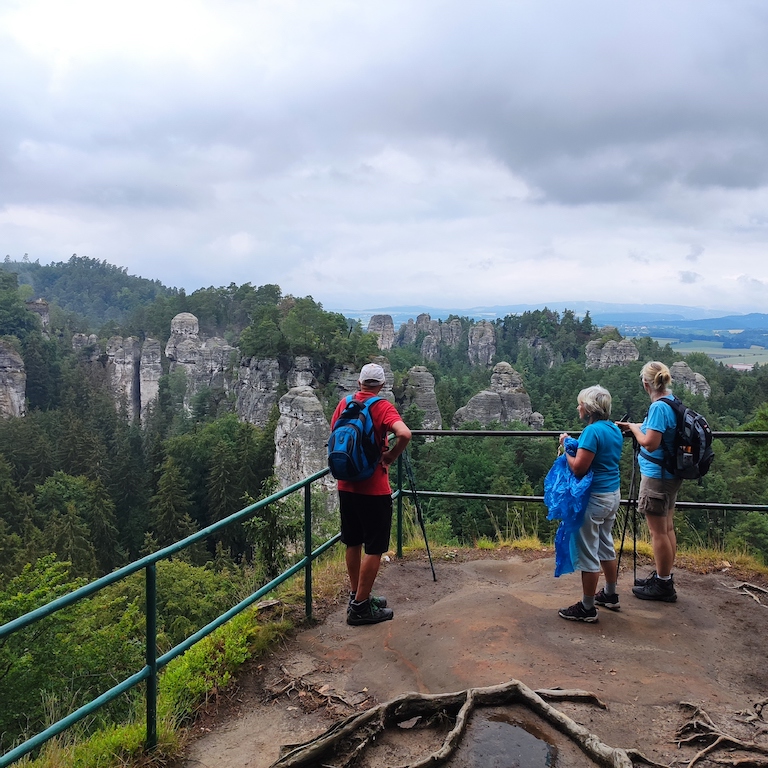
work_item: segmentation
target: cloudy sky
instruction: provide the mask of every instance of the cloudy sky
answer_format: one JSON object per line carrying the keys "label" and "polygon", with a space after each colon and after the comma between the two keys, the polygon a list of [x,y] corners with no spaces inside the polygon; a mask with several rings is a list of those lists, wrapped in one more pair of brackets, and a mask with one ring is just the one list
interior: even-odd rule
{"label": "cloudy sky", "polygon": [[768,4],[761,0],[646,0],[642,2],[538,0],[0,0],[0,250],[12,258],[62,262],[75,253],[127,267],[129,272],[191,290],[209,285],[278,283],[286,294],[311,295],[328,308],[410,305],[463,307],[576,300],[680,304],[732,311],[768,311]]}

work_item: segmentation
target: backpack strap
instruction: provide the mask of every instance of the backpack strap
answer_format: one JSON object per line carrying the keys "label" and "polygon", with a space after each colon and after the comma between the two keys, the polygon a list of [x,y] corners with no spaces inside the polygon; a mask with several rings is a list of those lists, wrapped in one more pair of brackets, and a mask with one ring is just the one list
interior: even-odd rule
{"label": "backpack strap", "polygon": [[[662,470],[662,480],[665,473],[669,474],[674,477],[674,473],[670,471],[669,466],[674,463],[674,453],[670,451],[664,441],[662,433],[662,438],[660,444],[664,456],[660,458],[652,456],[648,451],[641,447],[639,452],[642,457],[650,462],[660,466]],[[675,405],[675,401],[681,402],[673,395],[659,398],[657,402],[662,401],[670,406],[675,414],[676,420],[679,418],[678,409]]]}

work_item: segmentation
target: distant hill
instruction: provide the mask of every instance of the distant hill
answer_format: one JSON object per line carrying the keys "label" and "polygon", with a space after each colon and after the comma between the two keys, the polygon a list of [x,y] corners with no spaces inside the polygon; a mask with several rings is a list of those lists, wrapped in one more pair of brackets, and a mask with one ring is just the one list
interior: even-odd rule
{"label": "distant hill", "polygon": [[[455,307],[441,308],[413,305],[359,309],[337,308],[325,308],[359,320],[366,326],[372,315],[379,314],[391,315],[396,328],[409,319],[415,319],[419,314],[426,313],[433,319],[443,320],[452,315],[479,320],[494,320],[512,314],[518,314],[548,308],[561,314],[566,308],[582,318],[588,311],[595,325],[636,326],[661,325],[665,327],[676,326],[688,322],[697,327],[701,321],[715,321],[723,317],[723,311],[711,310],[698,307],[652,304],[625,304],[583,301],[551,302],[535,304],[517,304],[467,307],[461,308]],[[728,315],[737,318],[752,317],[749,315]],[[729,328],[741,327],[737,324]],[[724,326],[715,324],[719,328]]]}

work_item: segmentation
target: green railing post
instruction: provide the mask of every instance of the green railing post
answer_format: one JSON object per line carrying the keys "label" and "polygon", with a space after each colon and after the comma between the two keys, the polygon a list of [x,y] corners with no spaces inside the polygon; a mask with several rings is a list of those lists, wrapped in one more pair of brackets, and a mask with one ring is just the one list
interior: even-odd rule
{"label": "green railing post", "polygon": [[403,489],[402,485],[403,473],[403,454],[398,455],[397,474],[397,485],[398,485],[397,500],[397,557],[402,559],[403,539]]}
{"label": "green railing post", "polygon": [[311,525],[312,521],[311,498],[311,489],[308,483],[304,489],[304,554],[306,562],[305,571],[305,608],[307,619],[312,619],[312,540]]}
{"label": "green railing post", "polygon": [[148,749],[153,749],[157,744],[157,684],[158,680],[157,657],[157,601],[156,578],[156,563],[152,562],[146,566],[146,663],[150,671],[147,679],[146,702],[146,745]]}

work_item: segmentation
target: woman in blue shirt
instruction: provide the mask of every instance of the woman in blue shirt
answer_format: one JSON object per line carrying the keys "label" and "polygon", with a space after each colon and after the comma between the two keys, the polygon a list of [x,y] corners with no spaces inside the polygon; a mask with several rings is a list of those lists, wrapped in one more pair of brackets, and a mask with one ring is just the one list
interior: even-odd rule
{"label": "woman in blue shirt", "polygon": [[[612,528],[620,501],[620,478],[619,467],[623,438],[620,430],[611,420],[611,395],[604,387],[592,386],[581,391],[577,397],[579,417],[587,423],[579,438],[576,456],[566,455],[567,463],[578,479],[592,469],[593,475],[589,498],[581,527],[573,539],[573,562],[576,569],[581,571],[583,597],[580,601],[558,612],[561,617],[568,620],[595,623],[598,619],[596,604],[614,610],[621,608],[616,590],[617,574],[616,555],[612,535]],[[607,584],[596,594],[601,567]],[[568,434],[564,433],[559,436],[561,446]]]}
{"label": "woman in blue shirt", "polygon": [[660,398],[673,396],[670,390],[671,375],[667,366],[656,360],[646,364],[641,371],[641,382],[652,403],[642,424],[618,423],[622,431],[631,432],[641,449],[638,457],[641,479],[638,496],[638,509],[645,517],[651,537],[656,569],[645,579],[637,579],[632,593],[640,599],[675,602],[677,598],[672,575],[677,546],[674,524],[674,512],[676,499],[682,480],[664,470],[661,464],[665,451],[672,454],[676,427],[676,416],[672,407]]}

